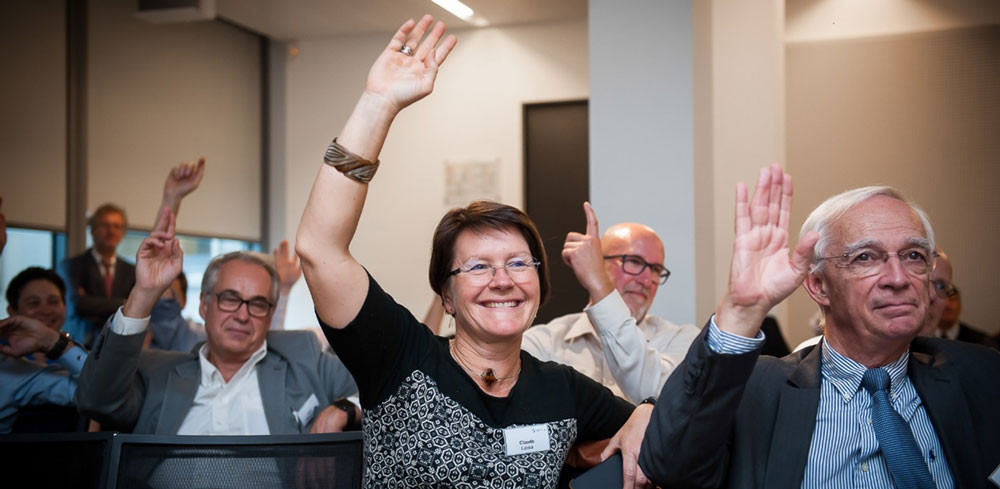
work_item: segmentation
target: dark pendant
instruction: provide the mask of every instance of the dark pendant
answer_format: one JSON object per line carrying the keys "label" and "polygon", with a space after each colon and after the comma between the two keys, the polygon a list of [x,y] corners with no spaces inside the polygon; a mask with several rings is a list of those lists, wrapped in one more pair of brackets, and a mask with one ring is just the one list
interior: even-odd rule
{"label": "dark pendant", "polygon": [[493,369],[487,369],[482,375],[482,377],[487,386],[491,385],[497,381],[497,378],[494,373]]}

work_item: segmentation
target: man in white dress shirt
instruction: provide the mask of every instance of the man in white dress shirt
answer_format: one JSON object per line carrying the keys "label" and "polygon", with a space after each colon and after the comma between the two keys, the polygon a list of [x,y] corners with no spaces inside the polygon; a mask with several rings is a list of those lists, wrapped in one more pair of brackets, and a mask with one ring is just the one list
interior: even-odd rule
{"label": "man in white dress shirt", "polygon": [[278,274],[268,256],[247,252],[234,252],[215,258],[203,277],[200,312],[205,322],[207,341],[195,351],[188,353],[141,349],[153,306],[181,270],[182,255],[174,233],[174,214],[165,208],[155,230],[144,240],[137,254],[136,284],[126,302],[108,321],[83,369],[75,399],[81,411],[92,415],[104,428],[137,433],[176,434],[280,434],[341,430],[361,417],[358,409],[343,399],[358,392],[352,377],[336,356],[323,351],[314,334],[303,331],[268,331],[279,289]]}
{"label": "man in white dress shirt", "polygon": [[572,268],[579,282],[590,294],[590,302],[583,312],[557,318],[550,323],[533,326],[523,335],[522,348],[537,358],[567,364],[608,387],[616,394],[636,403],[657,394],[675,367],[681,362],[700,330],[690,325],[679,326],[661,318],[647,314],[660,285],[666,281],[670,273],[663,265],[665,253],[662,241],[650,227],[636,223],[615,224],[599,237],[596,215],[588,202],[583,206],[587,219],[587,234],[572,232],[568,234],[562,254],[564,262]]}

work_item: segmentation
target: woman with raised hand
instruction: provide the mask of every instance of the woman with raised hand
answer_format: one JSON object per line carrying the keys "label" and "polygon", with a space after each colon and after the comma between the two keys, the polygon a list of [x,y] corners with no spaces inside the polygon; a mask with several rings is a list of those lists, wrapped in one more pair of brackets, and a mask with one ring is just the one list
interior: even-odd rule
{"label": "woman with raised hand", "polygon": [[432,288],[442,297],[446,312],[455,317],[455,339],[437,337],[389,296],[353,257],[349,250],[388,129],[398,112],[431,92],[439,68],[457,42],[454,36],[444,37],[445,25],[425,15],[419,22],[404,22],[372,66],[364,92],[339,136],[331,144],[314,184],[297,233],[296,249],[322,325],[329,342],[358,382],[362,407],[365,450],[365,487],[554,487],[573,442],[609,438],[625,425],[609,446],[624,444],[626,487],[646,479],[635,471],[635,455],[651,407],[635,408],[600,385],[566,366],[541,362],[520,350],[521,339],[549,290],[543,245],[531,220],[518,208],[491,202],[477,202],[444,215],[434,234],[429,276]]}

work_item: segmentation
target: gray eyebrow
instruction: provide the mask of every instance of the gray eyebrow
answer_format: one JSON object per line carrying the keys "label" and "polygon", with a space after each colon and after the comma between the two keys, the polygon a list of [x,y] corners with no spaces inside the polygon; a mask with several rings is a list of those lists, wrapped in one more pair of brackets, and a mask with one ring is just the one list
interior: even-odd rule
{"label": "gray eyebrow", "polygon": [[930,240],[926,238],[916,237],[912,237],[907,239],[907,243],[913,246],[917,246],[923,249],[928,252],[931,252]]}
{"label": "gray eyebrow", "polygon": [[860,249],[871,247],[875,247],[882,248],[880,240],[870,239],[863,240],[852,243],[846,245],[844,250],[841,255],[849,255],[856,251]]}
{"label": "gray eyebrow", "polygon": [[[884,250],[884,248],[879,240],[871,239],[866,239],[846,245],[842,256],[851,254],[858,250],[870,247],[876,247]],[[930,250],[930,240],[922,237],[911,237],[906,239],[906,242],[909,247],[917,246],[929,252]]]}

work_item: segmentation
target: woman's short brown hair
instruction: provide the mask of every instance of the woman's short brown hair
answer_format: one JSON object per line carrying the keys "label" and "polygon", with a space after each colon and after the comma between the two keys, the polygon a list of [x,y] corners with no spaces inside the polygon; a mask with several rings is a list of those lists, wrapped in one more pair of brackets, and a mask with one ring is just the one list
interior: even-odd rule
{"label": "woman's short brown hair", "polygon": [[455,208],[445,214],[435,230],[432,241],[432,251],[429,268],[429,281],[432,288],[438,295],[442,295],[445,285],[451,276],[451,269],[455,252],[455,244],[459,235],[466,230],[493,229],[503,231],[517,230],[527,243],[532,256],[541,262],[538,269],[540,288],[540,302],[547,300],[550,288],[548,272],[547,258],[542,241],[535,225],[525,213],[515,207],[490,201],[476,201],[463,208]]}

